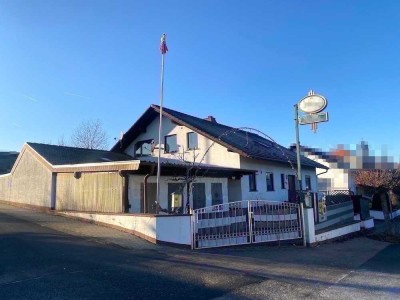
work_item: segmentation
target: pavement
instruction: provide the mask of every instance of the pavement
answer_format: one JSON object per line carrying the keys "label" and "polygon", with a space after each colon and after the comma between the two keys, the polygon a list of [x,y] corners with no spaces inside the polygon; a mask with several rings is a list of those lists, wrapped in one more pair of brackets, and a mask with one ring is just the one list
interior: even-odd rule
{"label": "pavement", "polygon": [[[79,245],[73,250],[80,252],[79,243],[86,245],[82,249],[100,249],[93,252],[103,254],[98,263],[100,268],[105,261],[111,262],[121,257],[115,264],[121,267],[113,271],[114,277],[123,282],[126,277],[138,276],[152,280],[163,287],[162,299],[192,298],[199,299],[367,299],[400,299],[400,244],[392,244],[360,236],[343,241],[327,243],[312,248],[292,245],[277,246],[259,245],[211,249],[198,251],[155,245],[124,232],[60,216],[0,204],[0,228],[11,236],[24,232],[24,243],[28,243],[31,238],[25,236],[30,228],[40,229],[72,240]],[[71,284],[76,284],[76,294],[61,293],[56,297],[50,292],[47,298],[87,298],[98,297],[93,291],[89,292],[81,287],[73,280]],[[135,298],[160,297],[159,291],[151,284],[139,281],[138,285],[147,293],[142,294],[138,293]],[[120,298],[131,298],[134,294],[125,293],[124,286],[111,282],[112,288],[117,291]],[[16,281],[19,273],[10,279],[6,272],[0,272],[0,286]],[[136,269],[130,269],[120,261],[135,261]],[[91,283],[100,286],[105,277],[91,278]],[[0,234],[0,249],[6,249],[8,244]],[[92,253],[79,264],[85,265],[87,260],[92,261]],[[19,221],[26,225],[22,229],[15,229]],[[86,297],[82,297],[82,291],[89,293]],[[28,272],[21,264],[21,271]],[[10,290],[11,297],[17,290]],[[52,263],[58,259],[53,257]]]}

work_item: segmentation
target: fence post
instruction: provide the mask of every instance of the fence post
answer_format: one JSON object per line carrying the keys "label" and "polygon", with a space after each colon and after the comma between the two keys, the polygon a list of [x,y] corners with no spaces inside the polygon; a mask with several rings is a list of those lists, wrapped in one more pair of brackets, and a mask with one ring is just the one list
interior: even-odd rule
{"label": "fence post", "polygon": [[306,240],[305,227],[304,216],[304,212],[303,203],[300,203],[299,205],[300,211],[300,215],[302,227],[303,242],[303,246],[306,246]]}
{"label": "fence post", "polygon": [[252,219],[251,204],[249,199],[247,202],[248,210],[248,214],[249,230],[249,242],[250,244],[253,243],[253,236],[252,231],[253,233],[252,226]]}
{"label": "fence post", "polygon": [[305,232],[304,236],[306,244],[311,244],[315,243],[315,230],[314,217],[314,213],[313,208],[303,208],[304,228],[304,232]]}
{"label": "fence post", "polygon": [[191,217],[191,250],[194,250],[195,246],[195,229],[194,231],[195,223],[195,213],[193,210]]}

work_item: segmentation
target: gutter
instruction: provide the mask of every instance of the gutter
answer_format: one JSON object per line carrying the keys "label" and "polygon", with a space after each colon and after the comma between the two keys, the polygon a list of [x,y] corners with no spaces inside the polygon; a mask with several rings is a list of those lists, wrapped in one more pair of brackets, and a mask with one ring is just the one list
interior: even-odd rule
{"label": "gutter", "polygon": [[316,174],[317,177],[320,175],[327,173],[329,170],[330,169],[326,169],[326,170],[320,173]]}

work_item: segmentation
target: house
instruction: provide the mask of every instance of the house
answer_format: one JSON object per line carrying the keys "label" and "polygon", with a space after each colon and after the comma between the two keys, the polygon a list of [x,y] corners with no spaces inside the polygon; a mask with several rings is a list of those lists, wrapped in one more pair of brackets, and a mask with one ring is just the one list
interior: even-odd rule
{"label": "house", "polygon": [[[336,219],[326,218],[314,226],[316,207],[303,209],[300,204],[287,202],[296,190],[296,153],[264,137],[262,133],[228,126],[218,123],[214,117],[203,119],[165,108],[162,113],[162,143],[157,143],[160,108],[152,104],[123,136],[110,151],[88,149],[32,143],[26,143],[19,154],[9,173],[0,176],[0,201],[12,202],[24,206],[57,210],[61,214],[122,228],[152,242],[172,243],[197,248],[213,247],[303,238],[311,243],[316,239],[321,240],[331,236],[324,231],[324,237],[318,231],[337,222],[342,226],[351,211],[349,203],[339,203],[332,209],[340,209],[340,216],[333,214]],[[317,190],[317,169],[327,170],[326,166],[301,156],[303,180],[308,189]],[[161,167],[159,207],[155,207],[156,195],[156,181],[158,153]],[[351,232],[357,229],[354,224],[349,224]],[[186,214],[186,208],[194,209],[191,214]],[[304,223],[301,218],[305,213],[308,221]],[[154,214],[161,211],[165,214]]]}
{"label": "house", "polygon": [[[156,178],[158,151],[161,151],[160,203],[158,209],[164,212],[186,212],[185,207],[195,209],[220,204],[244,200],[288,201],[296,192],[296,155],[290,150],[248,130],[238,129],[218,123],[213,117],[202,119],[165,108],[163,112],[163,141],[160,146],[155,143],[158,135],[159,107],[152,104],[124,135],[120,141],[109,151],[85,149],[26,142],[9,173],[0,176],[0,200],[9,201],[51,209],[106,212],[155,213],[157,208],[155,205],[157,192]],[[308,188],[315,191],[317,186],[316,168],[327,168],[307,158],[301,157],[303,180]],[[172,205],[172,194],[178,196],[178,204]]]}
{"label": "house", "polygon": [[[9,173],[0,176],[0,200],[12,202],[27,206],[64,211],[82,211],[120,213],[136,211],[150,213],[155,211],[154,201],[145,201],[144,192],[149,174],[153,174],[158,164],[154,161],[139,161],[126,154],[108,151],[34,143],[27,142],[23,147]],[[222,202],[222,197],[226,195],[226,191],[221,190],[222,184],[217,184],[229,177],[238,177],[254,172],[229,168],[202,166],[191,166],[190,172],[195,172],[197,176],[203,178],[198,182],[211,181],[217,185],[213,187],[214,196]],[[162,172],[163,178],[179,178],[187,174],[187,165],[181,162],[170,161],[162,161]],[[168,207],[168,198],[165,194],[164,207]],[[181,183],[175,182],[173,186],[181,187]],[[151,189],[149,191],[150,196],[154,196]]]}
{"label": "house", "polygon": [[[296,189],[296,154],[284,147],[262,136],[247,130],[239,129],[221,124],[212,116],[203,119],[166,108],[162,112],[162,143],[158,145],[158,133],[160,108],[156,105],[151,105],[114,146],[111,151],[131,156],[145,164],[156,163],[159,150],[163,164],[194,166],[203,169],[206,173],[213,168],[225,170],[225,175],[229,175],[229,170],[236,171],[229,176],[217,178],[204,178],[200,176],[194,179],[191,185],[192,193],[187,192],[189,185],[184,186],[178,183],[177,176],[163,177],[160,184],[161,207],[166,207],[170,201],[170,194],[174,192],[182,193],[189,196],[190,206],[195,209],[216,204],[245,200],[256,200],[287,201]],[[316,168],[327,169],[325,166],[301,156],[303,182],[310,190],[317,190]],[[131,212],[144,212],[140,207],[140,194],[143,189],[143,177],[131,174],[129,178],[129,201],[132,205]],[[155,170],[149,173],[147,188],[149,198],[148,203],[154,202],[156,195]]]}
{"label": "house", "polygon": [[[377,169],[392,169],[396,168],[395,164],[387,157],[380,157],[372,155],[367,142],[363,141],[356,145],[356,150],[345,149],[343,145],[339,145],[337,149],[333,149],[328,152],[305,146],[301,146],[301,154],[310,159],[329,168],[330,169],[325,169],[317,168],[318,180],[318,190],[322,191],[337,190],[349,190],[356,194],[357,188],[355,181],[356,171],[360,170]],[[291,145],[290,149],[296,152],[296,145]]]}

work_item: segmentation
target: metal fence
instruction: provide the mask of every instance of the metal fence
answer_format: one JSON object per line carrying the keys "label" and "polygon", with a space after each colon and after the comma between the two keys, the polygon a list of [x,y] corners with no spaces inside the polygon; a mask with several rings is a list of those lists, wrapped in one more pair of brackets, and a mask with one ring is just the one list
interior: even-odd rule
{"label": "metal fence", "polygon": [[253,239],[252,240],[253,243],[284,240],[302,238],[302,219],[300,205],[293,203],[274,202],[258,201],[249,201],[250,209],[252,216],[251,230]]}
{"label": "metal fence", "polygon": [[248,244],[255,243],[293,239],[298,239],[303,237],[303,221],[301,206],[294,203],[276,202],[252,200],[250,201],[243,201],[221,204],[194,210],[193,217],[193,236],[192,240],[194,249]]}
{"label": "metal fence", "polygon": [[346,202],[351,201],[351,194],[350,190],[328,190],[324,191],[319,191],[319,194],[325,195],[326,201],[326,205],[333,205],[342,203]]}
{"label": "metal fence", "polygon": [[315,193],[314,196],[313,202],[315,226],[315,230],[321,230],[328,227],[334,226],[338,226],[345,223],[353,221],[354,217],[353,206],[353,200],[352,202],[351,194],[349,190],[332,190],[328,191],[320,191],[320,193]]}

